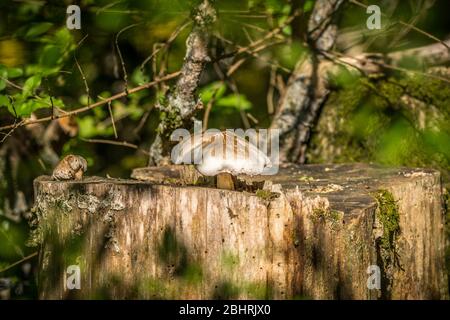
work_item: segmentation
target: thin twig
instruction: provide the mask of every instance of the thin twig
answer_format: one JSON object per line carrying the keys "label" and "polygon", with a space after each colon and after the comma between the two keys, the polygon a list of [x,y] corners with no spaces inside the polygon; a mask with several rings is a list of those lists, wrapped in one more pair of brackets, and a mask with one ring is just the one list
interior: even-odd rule
{"label": "thin twig", "polygon": [[5,78],[1,76],[0,77],[1,80],[6,82],[6,83],[12,87],[13,87],[19,90],[23,90],[23,87],[20,86],[14,83],[6,78]]}
{"label": "thin twig", "polygon": [[[396,22],[413,30],[426,36],[431,39],[440,43],[444,46],[449,50],[450,50],[450,46],[449,46],[443,41],[429,33],[409,23],[400,20]],[[350,0],[350,2],[356,5],[367,9],[369,7],[368,6],[356,0]],[[386,15],[382,13],[380,14],[385,17],[386,17]]]}
{"label": "thin twig", "polygon": [[102,12],[105,11],[110,8],[124,1],[115,1],[117,2],[110,3],[106,5],[105,6],[100,8],[96,11],[96,15],[98,15]]}
{"label": "thin twig", "polygon": [[[276,62],[272,62],[268,59],[259,56],[258,52],[268,48],[272,46],[280,44],[287,40],[276,41],[269,43],[263,44],[254,49],[251,49],[250,46],[244,47],[236,44],[220,35],[216,35],[217,38],[231,45],[232,45],[239,49],[232,52],[227,53],[215,59],[215,62],[226,58],[234,56],[239,53],[236,52],[241,51],[241,53],[245,53],[265,63],[270,66],[273,66],[289,74],[293,71],[284,67]],[[240,59],[231,66],[228,71],[229,75],[235,71],[246,59]]]}
{"label": "thin twig", "polygon": [[[267,33],[271,31],[271,30],[266,29],[252,24],[247,23],[237,20],[229,19],[225,18],[223,19],[228,20],[231,22],[240,24],[246,27],[251,28],[255,30],[263,33]],[[278,34],[274,34],[274,37],[282,38],[284,37]]]}
{"label": "thin twig", "polygon": [[[450,83],[450,80],[446,79],[446,78],[427,73],[415,70],[412,70],[392,65],[387,63],[376,61],[371,61],[371,62],[384,68],[402,72],[407,73],[411,73],[420,75],[438,80],[445,82]],[[349,58],[357,60],[357,61],[366,62],[366,59],[359,58],[351,56],[347,56],[339,52],[333,51],[328,52],[321,52],[324,56],[328,56],[333,55],[337,61],[337,62],[349,65],[349,66],[353,67],[362,72],[359,67],[352,64],[347,61],[343,61],[338,58]]]}
{"label": "thin twig", "polygon": [[7,134],[5,134],[5,135],[0,142],[1,143],[2,143],[10,136],[11,136],[14,131],[20,126],[21,126],[24,120],[20,121],[21,122],[16,123],[16,119],[15,122],[13,126]]}
{"label": "thin twig", "polygon": [[31,254],[12,264],[1,270],[0,269],[0,273],[2,273],[12,268],[17,265],[22,263],[38,255],[38,252],[35,252]]}
{"label": "thin twig", "polygon": [[[214,104],[217,98],[217,94],[219,91],[224,82],[222,79],[219,84],[220,84],[214,91],[211,98],[208,102],[206,106],[203,118],[203,131],[205,131],[209,128],[208,127],[209,118],[212,107]],[[216,73],[218,68],[220,69],[216,62],[214,65],[214,69],[216,69]]]}
{"label": "thin twig", "polygon": [[250,34],[247,29],[248,28],[243,27],[242,29],[244,32],[250,44],[252,44],[254,41],[250,35]]}
{"label": "thin twig", "polygon": [[87,139],[81,138],[81,140],[86,142],[90,143],[107,144],[120,146],[135,149],[139,151],[148,156],[151,154],[147,151],[140,148],[136,145],[125,141],[120,142],[118,141],[102,139]]}
{"label": "thin twig", "polygon": [[[269,40],[282,32],[284,28],[290,24],[300,13],[300,11],[296,10],[293,14],[286,19],[281,25],[274,29],[269,32],[260,39],[259,39],[255,41],[250,45],[245,47],[237,45],[235,45],[238,49],[234,52],[228,54],[225,56],[232,56],[240,54],[246,52],[253,52],[256,50],[255,48],[259,47],[264,44],[267,40]],[[218,36],[219,40],[224,38]],[[222,57],[218,58],[221,59]]]}
{"label": "thin twig", "polygon": [[[79,114],[90,110],[103,105],[107,103],[127,96],[127,95],[135,93],[154,86],[159,83],[170,80],[177,77],[180,73],[180,71],[172,73],[148,83],[139,86],[129,90],[127,94],[125,91],[112,96],[111,97],[97,102],[93,104],[76,109],[65,113],[54,116],[53,118],[56,119],[62,118]],[[28,119],[23,120],[19,126],[30,125],[38,123],[46,122],[52,120],[51,116],[41,118],[32,120]],[[15,127],[14,123],[13,125],[0,126],[0,131],[7,130]]]}
{"label": "thin twig", "polygon": [[126,68],[120,48],[118,43],[120,35],[124,32],[128,30],[141,24],[142,23],[137,23],[128,26],[124,28],[118,32],[115,38],[115,43],[116,49],[118,53],[122,68],[124,78],[125,86],[125,92],[128,92],[128,77]]}
{"label": "thin twig", "polygon": [[268,89],[266,98],[267,102],[267,110],[269,115],[271,115],[273,114],[275,109],[274,104],[274,91],[276,84],[276,69],[272,67],[271,69],[270,76],[269,88]]}
{"label": "thin twig", "polygon": [[247,112],[246,114],[248,118],[249,119],[257,125],[259,124],[259,123],[258,119],[251,114],[252,113]]}
{"label": "thin twig", "polygon": [[[276,78],[276,86],[280,96],[283,96],[286,89],[286,84],[285,84],[283,79],[281,75],[279,73]],[[276,111],[275,109],[274,111]]]}
{"label": "thin twig", "polygon": [[[74,56],[75,62],[80,73],[82,77],[84,83],[87,96],[87,105],[91,104],[90,103],[90,92],[88,84],[84,73],[78,61],[76,54],[76,49],[74,52]],[[88,36],[87,34],[86,36],[82,38],[80,42],[77,44],[77,48],[81,45]],[[53,113],[52,112],[52,121],[54,117]]]}
{"label": "thin twig", "polygon": [[116,128],[113,114],[111,106],[111,101],[109,101],[108,104],[108,108],[111,120],[114,133],[115,138],[116,138],[117,140],[118,136]]}
{"label": "thin twig", "polygon": [[151,54],[143,61],[140,67],[140,70],[143,71],[145,66],[160,50],[168,48],[170,45],[178,36],[191,22],[192,21],[189,21],[182,24],[182,25],[175,29],[175,31],[171,34],[166,42],[160,47],[156,50],[153,50]]}
{"label": "thin twig", "polygon": [[153,109],[153,106],[151,106],[144,114],[140,120],[140,121],[138,125],[133,131],[134,135],[138,136],[139,133],[142,129],[146,122],[150,114]]}

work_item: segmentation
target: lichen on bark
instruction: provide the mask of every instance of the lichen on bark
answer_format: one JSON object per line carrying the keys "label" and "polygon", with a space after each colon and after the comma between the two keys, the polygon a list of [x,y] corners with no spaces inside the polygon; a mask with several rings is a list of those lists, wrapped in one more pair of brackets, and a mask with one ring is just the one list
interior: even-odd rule
{"label": "lichen on bark", "polygon": [[190,127],[193,121],[193,117],[197,111],[203,108],[201,100],[196,93],[204,67],[210,60],[208,53],[208,46],[210,35],[210,28],[216,19],[216,12],[209,0],[203,0],[192,12],[191,17],[194,23],[192,30],[186,41],[186,52],[180,76],[176,84],[170,91],[167,97],[160,100],[156,107],[161,111],[160,116],[160,121],[156,131],[157,135],[150,149],[150,154],[149,165],[158,165],[168,163],[168,158],[171,145],[169,139],[172,132],[176,129],[182,127]]}

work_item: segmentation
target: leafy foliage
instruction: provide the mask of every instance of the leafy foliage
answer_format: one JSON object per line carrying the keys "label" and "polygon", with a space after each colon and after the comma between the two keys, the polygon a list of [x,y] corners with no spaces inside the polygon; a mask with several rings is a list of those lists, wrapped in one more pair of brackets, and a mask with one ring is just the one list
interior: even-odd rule
{"label": "leafy foliage", "polygon": [[[123,1],[89,0],[78,1],[82,12],[82,30],[68,30],[65,25],[67,5],[61,1],[7,1],[0,2],[0,126],[18,123],[21,119],[39,118],[77,110],[180,69],[185,53],[185,43],[192,25],[181,28],[189,18],[193,1],[127,0]],[[309,162],[341,162],[362,161],[383,163],[389,165],[430,166],[441,170],[447,183],[450,178],[450,94],[448,83],[422,76],[393,72],[381,79],[366,79],[344,70],[333,79],[333,91],[313,136],[308,157]],[[52,173],[52,149],[56,157],[71,153],[80,154],[88,160],[89,174],[128,177],[132,168],[146,165],[147,159],[142,152],[113,145],[88,143],[84,139],[108,139],[133,143],[145,151],[153,139],[160,118],[168,115],[154,108],[155,104],[164,100],[173,82],[169,81],[78,114],[57,124],[70,128],[71,135],[64,131],[51,141],[44,140],[50,136],[49,124],[19,128],[0,144],[0,270],[32,252],[25,245],[28,229],[25,219],[32,204],[32,181],[36,176]],[[305,25],[316,1],[248,0],[215,1],[220,21],[214,28],[214,34],[221,36],[211,40],[211,60],[200,83],[199,94],[204,105],[210,103],[209,128],[244,127],[248,124],[263,127],[270,125],[273,114],[269,114],[267,93],[272,90],[275,103],[299,59],[309,53],[304,40]],[[423,35],[399,29],[398,25],[390,22],[382,33],[363,33],[372,40],[366,50],[373,52],[381,52],[422,45],[426,40]],[[219,58],[262,38],[271,30],[283,24],[295,9],[303,10],[303,16],[283,28],[267,47],[256,55],[244,53],[234,58]],[[429,18],[421,19],[421,27],[443,39],[448,33],[448,1],[439,1],[430,9]],[[341,27],[365,29],[365,11],[350,6],[345,9]],[[391,12],[391,19],[400,18],[408,20],[417,14],[410,1],[399,1],[398,9]],[[20,265],[0,275],[13,281],[12,288],[18,288],[29,280]],[[414,59],[409,58],[402,62],[402,67],[422,72],[421,65]],[[12,297],[35,297],[35,287],[30,286],[23,292],[12,290]],[[203,275],[193,264],[185,272],[189,279],[196,281]],[[245,59],[231,76],[226,76],[227,68],[240,59]],[[19,210],[19,193],[24,193],[27,210]],[[413,98],[415,107],[403,98],[406,94]],[[396,34],[406,34],[402,39],[393,43]],[[224,291],[235,291],[228,284],[224,284]],[[256,121],[251,122],[246,118],[250,113]],[[38,139],[34,134],[40,131],[45,132]],[[374,1],[380,5],[387,1]]]}

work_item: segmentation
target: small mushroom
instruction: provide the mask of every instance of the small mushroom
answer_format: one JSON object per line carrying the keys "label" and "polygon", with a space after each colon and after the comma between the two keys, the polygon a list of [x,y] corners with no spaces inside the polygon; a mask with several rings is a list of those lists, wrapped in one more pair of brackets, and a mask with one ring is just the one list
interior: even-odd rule
{"label": "small mushroom", "polygon": [[261,174],[264,169],[271,166],[270,159],[252,143],[232,132],[226,131],[207,132],[202,134],[192,135],[191,138],[181,142],[179,146],[179,152],[174,161],[176,164],[185,163],[191,163],[192,155],[198,171],[205,176],[216,176],[216,182],[217,188],[223,189],[234,190],[235,188],[233,176],[244,174],[251,176]]}
{"label": "small mushroom", "polygon": [[83,174],[87,169],[87,161],[83,157],[76,155],[68,155],[62,159],[58,164],[53,171],[52,178],[55,180],[82,180]]}

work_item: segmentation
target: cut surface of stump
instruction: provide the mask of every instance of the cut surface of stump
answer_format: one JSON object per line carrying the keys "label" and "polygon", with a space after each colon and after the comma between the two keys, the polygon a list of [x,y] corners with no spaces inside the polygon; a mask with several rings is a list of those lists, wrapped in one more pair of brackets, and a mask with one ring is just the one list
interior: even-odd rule
{"label": "cut surface of stump", "polygon": [[[45,176],[37,178],[34,183],[35,190],[34,229],[30,242],[40,246],[38,287],[40,298],[127,298],[150,299],[160,298],[213,299],[243,298],[262,299],[438,299],[447,298],[447,283],[444,258],[445,246],[444,220],[439,172],[427,169],[387,168],[358,164],[344,165],[291,165],[282,167],[276,176],[238,177],[244,184],[255,186],[247,191],[222,190],[202,185],[194,173],[181,166],[136,169],[132,176],[146,181],[89,177],[79,181],[54,181]],[[67,283],[71,274],[66,268],[74,265],[80,267],[80,289],[68,290]],[[368,288],[370,266],[378,266],[380,271],[380,289]]]}

